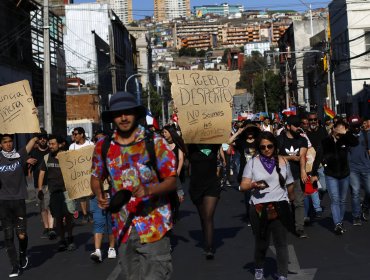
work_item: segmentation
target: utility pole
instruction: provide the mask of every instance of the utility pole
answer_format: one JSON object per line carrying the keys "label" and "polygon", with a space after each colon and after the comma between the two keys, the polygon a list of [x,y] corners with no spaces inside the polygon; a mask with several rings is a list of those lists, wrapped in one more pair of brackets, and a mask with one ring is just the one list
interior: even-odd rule
{"label": "utility pole", "polygon": [[44,128],[48,133],[52,133],[52,122],[51,101],[51,97],[50,74],[50,46],[49,27],[50,29],[49,22],[49,0],[44,0],[43,13],[43,24],[44,46],[44,74],[43,78],[44,82]]}
{"label": "utility pole", "polygon": [[[110,62],[111,66],[110,67],[112,79],[112,92],[114,95],[117,91],[116,69],[115,59],[115,55],[114,40],[113,31],[112,22],[110,22],[109,27],[108,25],[109,30],[109,34],[110,52]],[[109,12],[110,21],[113,21],[112,20],[111,12]]]}
{"label": "utility pole", "polygon": [[285,87],[286,103],[286,109],[289,109],[289,105],[290,101],[289,103],[290,98],[289,87],[289,83],[288,66],[288,59],[286,55],[285,60],[286,58],[285,67]]}
{"label": "utility pole", "polygon": [[161,89],[160,87],[161,91],[162,105],[162,126],[164,126],[166,122],[165,116],[165,112],[164,108],[165,110],[164,102],[163,87],[163,80],[161,83]]}
{"label": "utility pole", "polygon": [[266,69],[262,69],[263,73],[263,89],[264,101],[265,111],[268,115],[267,97],[266,94],[265,81],[266,83],[265,70]]}
{"label": "utility pole", "polygon": [[150,90],[149,79],[146,86],[147,88],[147,92],[148,96],[147,99],[148,97],[147,103],[148,101],[147,107],[150,112],[151,108],[151,101]]}

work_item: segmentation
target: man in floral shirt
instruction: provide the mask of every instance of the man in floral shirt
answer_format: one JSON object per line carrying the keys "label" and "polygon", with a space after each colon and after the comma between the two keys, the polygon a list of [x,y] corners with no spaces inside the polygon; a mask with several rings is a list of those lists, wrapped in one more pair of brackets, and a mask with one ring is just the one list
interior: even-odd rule
{"label": "man in floral shirt", "polygon": [[102,114],[102,121],[115,123],[116,129],[110,140],[110,145],[106,157],[106,170],[103,163],[102,150],[104,140],[100,140],[96,145],[93,157],[91,185],[92,190],[97,197],[100,208],[107,208],[109,203],[106,193],[102,191],[102,183],[106,177],[110,177],[112,184],[111,194],[114,196],[119,190],[127,190],[132,192],[131,200],[114,216],[116,224],[113,231],[120,243],[120,262],[124,279],[170,279],[172,268],[169,239],[166,233],[172,228],[171,213],[167,192],[176,189],[176,163],[175,156],[165,141],[159,136],[153,135],[157,171],[162,180],[160,183],[156,172],[151,166],[145,139],[146,135],[144,127],[139,124],[141,119],[146,115],[146,108],[137,104],[135,97],[129,92],[118,92],[110,99],[110,109]]}

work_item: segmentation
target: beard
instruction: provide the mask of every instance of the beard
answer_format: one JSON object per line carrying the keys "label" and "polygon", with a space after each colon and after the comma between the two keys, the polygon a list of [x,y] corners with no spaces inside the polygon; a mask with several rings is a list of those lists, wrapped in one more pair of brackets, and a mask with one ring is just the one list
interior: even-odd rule
{"label": "beard", "polygon": [[299,131],[295,131],[291,130],[289,131],[292,136],[296,139],[300,137],[301,137],[300,132]]}

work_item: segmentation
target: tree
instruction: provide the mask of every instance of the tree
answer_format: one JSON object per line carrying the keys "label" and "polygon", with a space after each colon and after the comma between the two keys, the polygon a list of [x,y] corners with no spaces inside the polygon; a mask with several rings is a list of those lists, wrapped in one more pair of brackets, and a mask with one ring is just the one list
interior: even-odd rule
{"label": "tree", "polygon": [[[241,75],[240,80],[237,85],[238,88],[246,88],[250,92],[254,94],[255,110],[256,112],[261,111],[265,111],[264,96],[264,90],[265,88],[268,108],[269,112],[275,112],[280,111],[281,107],[281,96],[284,96],[284,88],[281,82],[279,75],[275,75],[272,71],[267,71],[266,67],[266,63],[262,55],[258,52],[252,52],[251,56],[247,57],[244,65],[241,71]],[[265,71],[265,83],[263,83],[263,71]]]}

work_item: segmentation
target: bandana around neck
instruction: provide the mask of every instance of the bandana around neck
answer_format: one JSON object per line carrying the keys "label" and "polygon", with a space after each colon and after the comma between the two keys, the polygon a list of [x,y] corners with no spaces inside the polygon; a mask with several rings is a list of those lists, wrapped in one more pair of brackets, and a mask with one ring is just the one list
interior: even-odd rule
{"label": "bandana around neck", "polygon": [[8,152],[2,150],[1,152],[3,155],[5,157],[9,159],[15,159],[20,158],[19,152],[18,154],[14,148],[12,151]]}
{"label": "bandana around neck", "polygon": [[259,156],[259,157],[262,164],[266,171],[270,174],[272,174],[273,171],[275,167],[275,159],[273,158],[269,158],[262,155]]}

